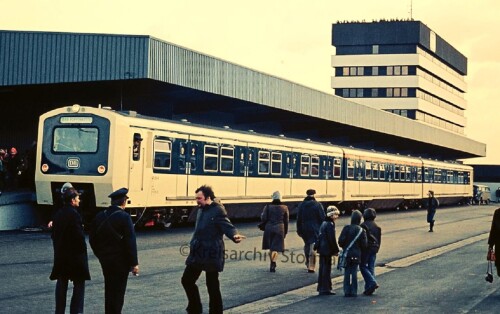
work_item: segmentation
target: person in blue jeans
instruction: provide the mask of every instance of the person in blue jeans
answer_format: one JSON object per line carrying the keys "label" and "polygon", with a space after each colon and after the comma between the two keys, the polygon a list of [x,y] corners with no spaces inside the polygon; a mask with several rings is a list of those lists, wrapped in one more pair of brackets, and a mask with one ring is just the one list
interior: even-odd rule
{"label": "person in blue jeans", "polygon": [[366,233],[362,227],[360,226],[362,214],[359,210],[354,210],[351,215],[351,224],[344,226],[339,237],[339,244],[346,253],[346,265],[344,273],[343,289],[345,297],[357,297],[357,276],[358,268],[361,258],[361,252],[367,248],[367,240]]}
{"label": "person in blue jeans", "polygon": [[379,250],[381,242],[381,228],[375,223],[376,213],[375,209],[371,208],[366,208],[363,214],[364,222],[360,225],[365,231],[367,235],[367,248],[362,252],[361,259],[360,270],[365,282],[365,290],[362,294],[368,295],[372,295],[379,286],[375,277],[375,268],[376,256]]}

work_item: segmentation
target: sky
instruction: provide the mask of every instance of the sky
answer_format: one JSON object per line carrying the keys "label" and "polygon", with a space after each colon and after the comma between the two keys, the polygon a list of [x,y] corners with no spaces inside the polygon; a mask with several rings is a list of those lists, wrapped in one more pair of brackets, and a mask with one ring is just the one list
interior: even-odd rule
{"label": "sky", "polygon": [[331,26],[338,21],[370,21],[384,19],[412,19],[421,21],[468,58],[468,74],[465,79],[468,85],[465,136],[487,144],[487,157],[464,160],[470,164],[500,164],[500,110],[497,103],[500,98],[500,90],[497,77],[500,72],[500,0],[348,0],[255,0],[249,1],[227,0],[144,0],[140,1],[122,0],[26,0],[20,1],[0,0],[0,30],[46,31],[149,35],[174,44],[285,79],[328,93],[333,93],[330,83],[333,72],[331,65],[331,56],[336,52],[331,43]]}

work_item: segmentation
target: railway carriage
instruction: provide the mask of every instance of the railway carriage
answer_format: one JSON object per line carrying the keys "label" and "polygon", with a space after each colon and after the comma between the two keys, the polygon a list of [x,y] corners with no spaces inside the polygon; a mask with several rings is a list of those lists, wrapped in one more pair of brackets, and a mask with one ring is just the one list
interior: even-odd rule
{"label": "railway carriage", "polygon": [[[53,205],[63,183],[70,182],[82,193],[84,219],[88,220],[101,208],[109,206],[108,194],[121,187],[129,187],[128,211],[139,226],[159,225],[167,227],[174,223],[194,218],[195,209],[194,190],[205,183],[211,185],[232,218],[254,218],[259,216],[265,203],[269,202],[273,191],[278,190],[294,215],[297,204],[302,201],[306,190],[312,188],[317,191],[316,198],[325,205],[337,204],[343,211],[362,206],[389,208],[420,205],[426,189],[438,190],[437,196],[458,198],[466,195],[470,184],[470,166],[425,161],[415,158],[340,147],[329,144],[198,125],[143,116],[131,111],[123,112],[114,111],[109,108],[97,108],[74,105],[53,110],[41,116],[39,125],[37,169],[35,176],[38,204]],[[436,182],[437,174],[450,173],[454,179]],[[424,181],[423,174],[432,175],[432,180]]]}

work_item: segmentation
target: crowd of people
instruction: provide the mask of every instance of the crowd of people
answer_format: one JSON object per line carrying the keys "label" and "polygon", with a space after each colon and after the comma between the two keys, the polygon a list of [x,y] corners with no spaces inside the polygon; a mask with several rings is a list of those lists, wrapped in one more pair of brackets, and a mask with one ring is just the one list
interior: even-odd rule
{"label": "crowd of people", "polygon": [[[372,295],[379,286],[375,274],[376,257],[381,245],[382,231],[375,221],[376,210],[368,207],[362,212],[358,210],[352,210],[350,223],[344,226],[337,240],[335,223],[341,212],[333,205],[325,209],[315,198],[316,190],[308,189],[304,199],[298,206],[296,229],[304,244],[305,267],[308,273],[316,273],[316,262],[319,254],[319,265],[317,290],[320,295],[335,295],[332,284],[332,266],[338,256],[337,267],[344,272],[343,287],[344,297],[356,297],[358,293],[357,275],[359,270],[364,278],[364,295]],[[222,313],[223,305],[218,274],[224,270],[224,235],[237,244],[247,237],[240,234],[227,216],[226,210],[210,186],[202,185],[195,192],[198,207],[194,230],[190,243],[190,252],[185,262],[186,267],[181,279],[188,301],[186,312],[191,313],[203,313],[203,308],[197,283],[202,272],[205,272],[210,313]],[[100,262],[104,277],[105,313],[121,313],[123,306],[128,274],[139,275],[139,267],[135,232],[130,216],[125,211],[128,189],[122,188],[110,194],[111,206],[98,213],[90,225],[89,240],[92,250]],[[87,251],[81,217],[79,212],[80,194],[70,183],[65,183],[61,189],[62,206],[54,215],[51,224],[54,252],[54,263],[50,279],[56,280],[56,313],[64,313],[69,280],[73,282],[73,292],[70,308],[72,313],[83,313],[85,281],[90,280]],[[275,191],[271,197],[271,202],[263,207],[261,218],[263,227],[262,250],[269,250],[269,272],[276,272],[279,253],[285,252],[285,241],[289,228],[289,209],[281,200],[281,192]],[[433,199],[433,192],[429,191],[428,221],[432,231],[437,204]],[[491,232],[499,229],[500,210],[496,210]],[[490,250],[496,247],[498,236],[492,235],[489,240]]]}
{"label": "crowd of people", "polygon": [[29,188],[34,190],[34,181],[36,157],[36,143],[33,143],[32,147],[23,154],[19,153],[16,147],[6,148],[0,148],[0,197],[4,191],[12,191],[21,188]]}

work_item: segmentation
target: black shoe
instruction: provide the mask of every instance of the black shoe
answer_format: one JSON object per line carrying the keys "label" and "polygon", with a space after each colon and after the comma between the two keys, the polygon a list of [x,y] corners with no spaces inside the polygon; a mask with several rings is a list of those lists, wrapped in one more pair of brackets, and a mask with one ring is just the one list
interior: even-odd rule
{"label": "black shoe", "polygon": [[315,273],[315,270],[308,269],[307,272],[310,273]]}
{"label": "black shoe", "polygon": [[270,272],[276,272],[276,262],[271,262],[270,268]]}
{"label": "black shoe", "polygon": [[319,295],[336,295],[336,293],[332,291],[328,291],[324,292],[319,292]]}
{"label": "black shoe", "polygon": [[363,294],[368,296],[373,294],[376,289],[380,287],[378,286],[380,285],[376,284],[375,285],[364,291]]}

